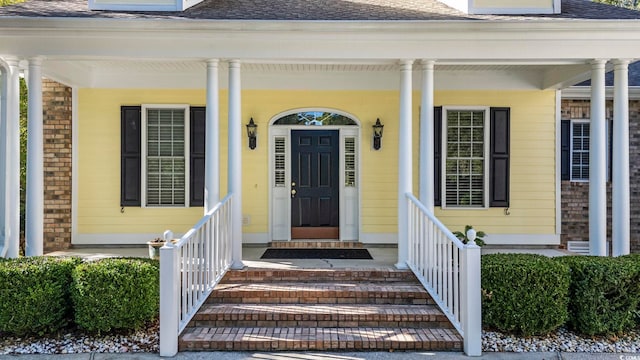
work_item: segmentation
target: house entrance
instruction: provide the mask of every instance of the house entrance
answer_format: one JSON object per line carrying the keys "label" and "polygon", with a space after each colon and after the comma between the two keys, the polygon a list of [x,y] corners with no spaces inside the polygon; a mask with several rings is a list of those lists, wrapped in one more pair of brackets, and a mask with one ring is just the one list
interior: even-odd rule
{"label": "house entrance", "polygon": [[328,111],[324,109],[300,109],[276,115],[271,121],[269,146],[270,168],[270,241],[277,241],[300,239],[338,239],[342,241],[356,241],[359,237],[360,222],[359,211],[359,123],[350,115],[336,111]]}
{"label": "house entrance", "polygon": [[292,239],[339,239],[339,130],[294,130],[291,134],[291,235]]}

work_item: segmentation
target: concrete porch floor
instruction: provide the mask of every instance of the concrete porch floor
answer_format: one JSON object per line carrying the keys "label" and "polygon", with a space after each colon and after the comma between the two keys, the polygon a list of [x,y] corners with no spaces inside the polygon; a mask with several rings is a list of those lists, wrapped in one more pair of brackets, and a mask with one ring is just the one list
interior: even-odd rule
{"label": "concrete porch floor", "polygon": [[[392,269],[397,261],[397,248],[393,246],[364,246],[370,253],[373,258],[372,260],[317,259],[260,259],[267,246],[245,245],[243,249],[243,261],[245,265],[252,268],[289,269],[329,269],[334,268],[339,269],[349,268],[354,269]],[[92,260],[109,257],[148,257],[148,247],[127,247],[105,246],[103,247],[81,247],[47,253],[46,256],[78,256]],[[573,254],[565,250],[542,248],[494,248],[488,247],[482,249],[482,254],[501,253],[526,253],[539,254],[551,257],[568,255]]]}

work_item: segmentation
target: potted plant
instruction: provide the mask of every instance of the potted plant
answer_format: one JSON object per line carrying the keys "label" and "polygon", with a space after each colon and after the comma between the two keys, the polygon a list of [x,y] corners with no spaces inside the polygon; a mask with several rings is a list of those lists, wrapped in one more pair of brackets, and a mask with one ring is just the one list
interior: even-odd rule
{"label": "potted plant", "polygon": [[465,244],[472,240],[474,241],[476,245],[481,246],[485,246],[484,237],[487,235],[482,231],[475,231],[471,225],[466,225],[464,231],[465,232],[456,231],[452,233]]}
{"label": "potted plant", "polygon": [[166,242],[165,240],[159,237],[156,237],[156,238],[152,240],[147,242],[149,253],[149,257],[152,259],[159,260],[160,256],[160,249]]}

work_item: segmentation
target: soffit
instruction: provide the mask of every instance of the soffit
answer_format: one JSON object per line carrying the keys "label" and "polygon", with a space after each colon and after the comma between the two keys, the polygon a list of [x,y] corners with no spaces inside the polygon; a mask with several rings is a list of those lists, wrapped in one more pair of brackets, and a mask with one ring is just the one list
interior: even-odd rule
{"label": "soffit", "polygon": [[[139,60],[122,59],[100,60],[46,59],[43,64],[43,72],[45,76],[66,84],[80,87],[193,88],[205,87],[207,64],[205,60],[173,61]],[[246,61],[242,62],[243,88],[306,88],[315,86],[320,89],[396,89],[399,72],[398,63],[385,60],[371,61],[366,63],[354,61],[330,62],[323,61],[313,62],[292,61],[288,62]],[[580,75],[589,67],[582,62],[571,64],[561,62],[551,63],[511,63],[504,61],[489,63],[435,63],[435,84],[442,89],[486,89],[490,88],[523,89],[540,89],[565,87],[569,74],[572,78]],[[227,86],[227,61],[219,61],[220,86]],[[414,86],[419,88],[422,65],[416,61],[413,72]]]}
{"label": "soffit", "polygon": [[[175,72],[204,72],[207,66],[205,61],[157,61],[141,60],[137,61],[129,60],[51,60],[50,63],[71,63],[75,66],[91,72],[148,72],[152,73]],[[394,72],[399,70],[398,64],[392,62],[366,63],[299,63],[295,62],[287,63],[275,63],[242,61],[242,71],[253,72],[272,72],[276,73],[287,72],[307,72],[312,73],[335,72]],[[543,71],[555,65],[515,64],[497,64],[493,65],[477,64],[435,64],[436,71],[463,71],[486,72],[539,72]],[[227,70],[227,62],[221,61],[218,66],[222,70]],[[420,66],[417,62],[414,68],[420,70]]]}

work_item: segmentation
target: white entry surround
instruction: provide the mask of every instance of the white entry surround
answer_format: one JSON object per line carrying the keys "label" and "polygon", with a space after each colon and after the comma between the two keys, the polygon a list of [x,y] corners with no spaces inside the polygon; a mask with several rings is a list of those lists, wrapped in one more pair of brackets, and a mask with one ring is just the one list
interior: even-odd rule
{"label": "white entry surround", "polygon": [[[268,241],[279,240],[291,240],[291,146],[290,142],[292,130],[339,130],[339,151],[340,160],[339,165],[339,193],[340,203],[339,207],[340,241],[354,241],[360,239],[360,212],[359,189],[360,173],[359,169],[360,139],[360,121],[354,116],[339,110],[323,108],[303,108],[278,114],[271,119],[269,131],[269,206],[271,210],[269,214],[270,232],[268,236]],[[309,111],[330,112],[346,116],[357,122],[358,126],[323,126],[273,125],[274,122],[284,116],[295,113]],[[356,180],[354,186],[346,186],[345,175],[345,147],[348,138],[354,140]],[[245,233],[245,242],[264,242],[257,236],[253,239],[247,238]]]}

